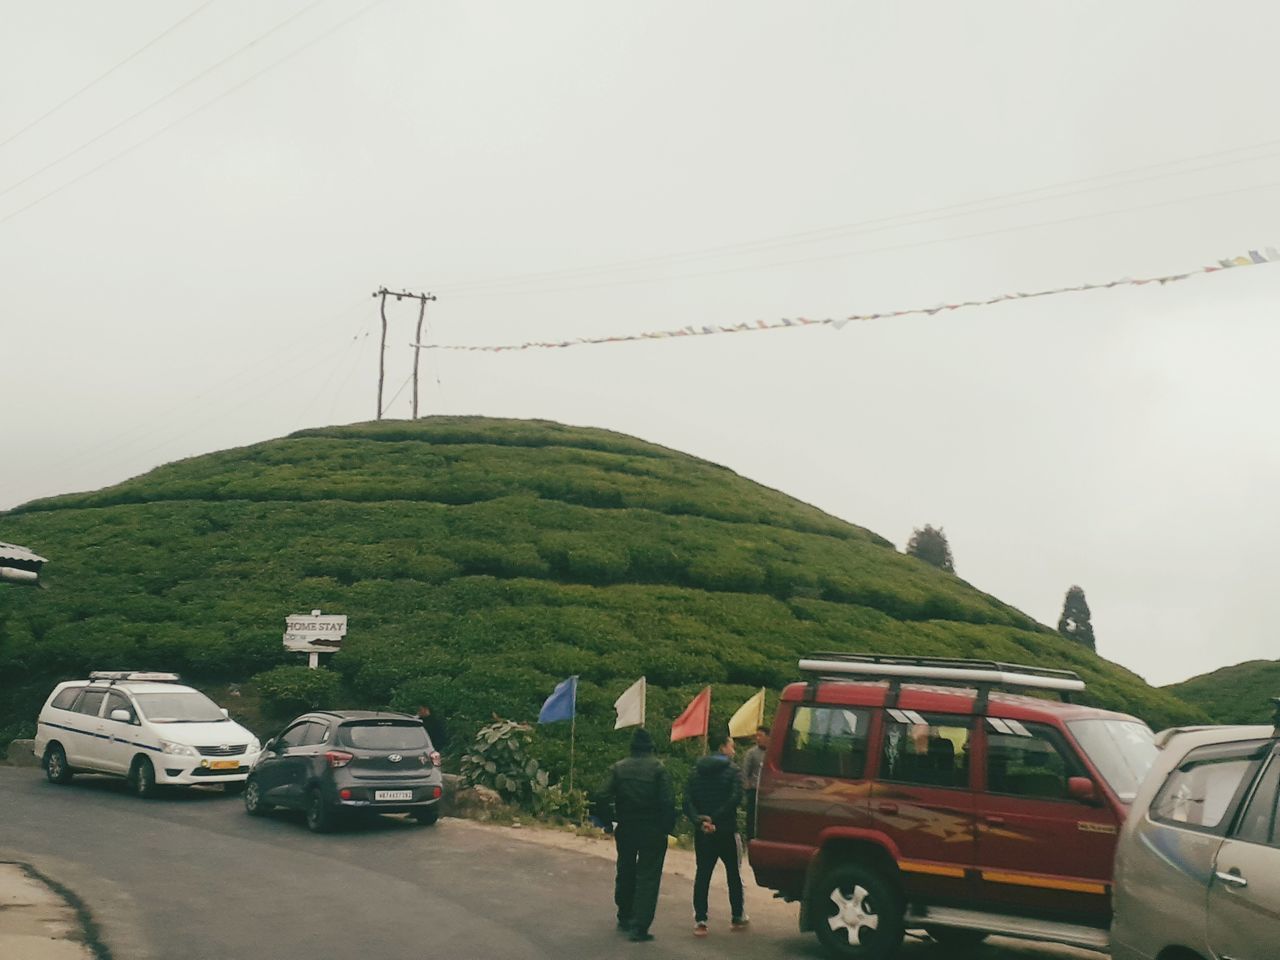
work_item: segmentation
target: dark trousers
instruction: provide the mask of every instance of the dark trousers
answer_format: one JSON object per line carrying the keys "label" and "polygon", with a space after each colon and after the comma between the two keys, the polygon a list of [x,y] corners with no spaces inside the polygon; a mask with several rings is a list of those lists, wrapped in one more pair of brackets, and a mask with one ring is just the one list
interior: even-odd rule
{"label": "dark trousers", "polygon": [[745,791],[746,833],[746,838],[748,841],[754,838],[756,834],[756,815],[757,791],[753,789]]}
{"label": "dark trousers", "polygon": [[618,920],[636,931],[646,932],[654,918],[668,843],[666,832],[655,826],[619,823],[614,833],[617,852],[615,895]]}
{"label": "dark trousers", "polygon": [[693,902],[696,921],[705,922],[707,918],[709,885],[717,860],[725,865],[732,919],[741,918],[744,913],[744,902],[743,887],[739,871],[736,834],[729,828],[721,828],[710,834],[699,831],[695,834],[696,873],[694,885]]}

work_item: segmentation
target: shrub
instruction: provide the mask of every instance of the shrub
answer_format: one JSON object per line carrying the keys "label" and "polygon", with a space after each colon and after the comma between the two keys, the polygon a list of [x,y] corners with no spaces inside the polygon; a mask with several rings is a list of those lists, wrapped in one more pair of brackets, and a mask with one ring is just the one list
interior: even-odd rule
{"label": "shrub", "polygon": [[500,720],[481,728],[476,735],[470,750],[463,755],[461,763],[461,776],[467,785],[480,785],[496,790],[506,802],[533,809],[534,792],[547,789],[549,782],[548,773],[527,753],[532,731],[528,725],[505,720]]}
{"label": "shrub", "polygon": [[254,676],[252,681],[264,701],[274,713],[296,713],[318,708],[336,706],[339,698],[340,682],[337,674],[325,669],[312,669],[301,666],[279,666]]}

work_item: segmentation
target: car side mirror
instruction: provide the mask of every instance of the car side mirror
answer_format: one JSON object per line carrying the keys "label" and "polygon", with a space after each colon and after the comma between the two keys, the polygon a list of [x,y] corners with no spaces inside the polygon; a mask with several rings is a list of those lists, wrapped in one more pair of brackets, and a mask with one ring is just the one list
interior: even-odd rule
{"label": "car side mirror", "polygon": [[273,738],[268,740],[264,746],[264,751],[271,753],[276,753],[277,740]]}
{"label": "car side mirror", "polygon": [[221,708],[221,712],[224,717],[229,719],[229,712],[227,708]]}
{"label": "car side mirror", "polygon": [[1069,777],[1067,784],[1069,794],[1072,799],[1085,804],[1093,806],[1101,806],[1102,799],[1096,784],[1090,777]]}
{"label": "car side mirror", "polygon": [[132,723],[133,718],[129,711],[125,709],[113,709],[110,714],[110,719],[119,722]]}

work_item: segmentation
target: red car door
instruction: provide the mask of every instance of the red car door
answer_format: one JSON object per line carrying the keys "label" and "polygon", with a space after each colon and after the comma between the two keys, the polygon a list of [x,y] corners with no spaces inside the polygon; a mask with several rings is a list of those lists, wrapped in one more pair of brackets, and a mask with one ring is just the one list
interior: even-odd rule
{"label": "red car door", "polygon": [[975,797],[971,786],[970,753],[973,720],[972,716],[917,712],[906,709],[885,708],[878,767],[871,799],[871,815],[875,827],[888,835],[897,847],[908,900],[939,904],[963,904],[972,900],[976,892],[970,875],[974,862]]}
{"label": "red car door", "polygon": [[984,758],[982,789],[977,795],[977,868],[982,897],[989,909],[1060,916],[1064,920],[1103,923],[1109,921],[1112,868],[1120,821],[1110,805],[1092,805],[1070,797],[1067,779],[1089,773],[1061,733],[1049,725],[986,717],[979,754]]}

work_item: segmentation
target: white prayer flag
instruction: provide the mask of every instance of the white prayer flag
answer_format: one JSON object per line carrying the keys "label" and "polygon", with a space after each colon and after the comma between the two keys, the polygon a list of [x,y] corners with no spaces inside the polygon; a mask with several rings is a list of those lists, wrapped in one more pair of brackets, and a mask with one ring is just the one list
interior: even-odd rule
{"label": "white prayer flag", "polygon": [[644,726],[646,706],[646,679],[642,677],[619,696],[614,705],[617,715],[615,729],[619,729],[632,726]]}

